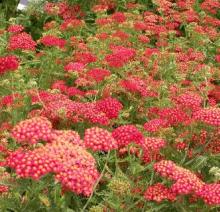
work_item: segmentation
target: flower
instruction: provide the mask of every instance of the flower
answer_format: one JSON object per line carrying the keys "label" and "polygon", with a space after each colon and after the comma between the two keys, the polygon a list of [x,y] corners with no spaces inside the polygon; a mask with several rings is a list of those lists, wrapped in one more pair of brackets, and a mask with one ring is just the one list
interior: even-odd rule
{"label": "flower", "polygon": [[201,109],[199,110],[194,113],[193,112],[193,117],[195,120],[203,122],[207,124],[212,125],[217,127],[220,126],[220,108],[213,108],[209,107],[211,108]]}
{"label": "flower", "polygon": [[16,24],[14,25],[10,25],[7,30],[8,32],[13,33],[18,33],[23,31],[24,29],[25,28],[21,25]]}
{"label": "flower", "polygon": [[64,48],[66,44],[66,40],[64,39],[62,39],[52,35],[46,35],[44,36],[40,39],[40,41],[41,43],[46,46],[56,46],[60,48]]}
{"label": "flower", "polygon": [[9,50],[18,50],[16,49],[25,50],[29,50],[34,51],[37,44],[28,33],[24,32],[20,32],[22,33],[14,34],[9,38],[9,42],[8,46]]}
{"label": "flower", "polygon": [[201,198],[205,201],[206,204],[213,205],[219,205],[220,203],[220,184],[218,183],[214,183],[212,184],[206,184],[202,187],[201,188],[200,190],[196,192],[197,196]]}
{"label": "flower", "polygon": [[172,185],[171,190],[177,194],[186,194],[195,193],[200,190],[205,183],[196,176],[195,174],[188,170],[177,165],[173,162],[168,160],[162,160],[154,164],[154,170],[158,173],[163,177],[166,177],[171,180],[172,180],[176,182]]}
{"label": "flower", "polygon": [[111,72],[108,70],[99,68],[95,68],[90,70],[86,73],[87,75],[87,76],[93,79],[97,82],[101,82],[103,80],[107,77],[111,75]]}
{"label": "flower", "polygon": [[119,147],[123,147],[128,145],[129,144],[133,142],[136,143],[142,143],[144,138],[141,132],[133,125],[124,125],[119,127],[114,130],[113,130],[112,134],[113,138],[117,141]]}
{"label": "flower", "polygon": [[2,75],[9,71],[13,71],[17,69],[19,65],[19,62],[17,57],[13,55],[7,55],[9,56],[0,57],[0,75]]}
{"label": "flower", "polygon": [[144,124],[144,129],[149,132],[156,132],[160,130],[162,128],[166,127],[167,125],[167,121],[163,119],[153,119],[149,121]]}
{"label": "flower", "polygon": [[93,128],[86,129],[84,139],[85,145],[86,147],[91,149],[94,151],[107,151],[115,149],[117,149],[118,146],[116,141],[115,140],[112,136],[111,133],[104,129],[96,127],[91,127]]}
{"label": "flower", "polygon": [[144,198],[147,200],[153,201],[160,202],[164,200],[168,200],[173,201],[176,199],[176,195],[173,191],[162,184],[161,183],[157,183],[153,185],[148,187],[144,193]]}
{"label": "flower", "polygon": [[97,110],[101,111],[106,114],[106,115],[109,119],[113,119],[118,117],[119,113],[122,109],[123,107],[121,103],[116,99],[111,97],[108,97],[97,101],[96,104],[96,106]]}
{"label": "flower", "polygon": [[82,63],[76,62],[71,62],[67,64],[64,68],[65,71],[70,72],[74,71],[79,72],[81,72],[85,67],[86,66]]}
{"label": "flower", "polygon": [[42,140],[45,141],[50,141],[52,136],[52,125],[50,121],[47,118],[43,117],[35,117],[33,118],[24,120],[17,124],[12,130],[11,134],[14,139],[18,142],[21,143],[34,144]]}

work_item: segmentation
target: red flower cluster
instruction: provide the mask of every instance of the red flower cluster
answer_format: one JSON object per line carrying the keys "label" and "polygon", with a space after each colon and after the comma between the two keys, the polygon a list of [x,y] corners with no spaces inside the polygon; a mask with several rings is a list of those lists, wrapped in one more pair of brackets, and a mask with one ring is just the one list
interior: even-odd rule
{"label": "red flower cluster", "polygon": [[126,21],[126,17],[124,13],[120,12],[116,12],[112,15],[112,19],[117,23],[122,23]]}
{"label": "red flower cluster", "polygon": [[205,201],[206,204],[213,205],[219,205],[220,203],[220,185],[219,183],[216,183],[212,184],[205,184],[199,191],[198,190],[196,194]]}
{"label": "red flower cluster", "polygon": [[60,30],[64,31],[70,29],[76,29],[78,27],[82,26],[83,22],[81,20],[77,19],[68,19],[64,21],[60,26]]}
{"label": "red flower cluster", "polygon": [[7,193],[9,189],[9,187],[4,185],[0,185],[0,194]]}
{"label": "red flower cluster", "polygon": [[99,68],[96,68],[92,69],[87,72],[87,76],[92,79],[96,81],[96,82],[100,82],[102,81],[107,77],[111,75],[111,72],[108,70]]}
{"label": "red flower cluster", "polygon": [[160,130],[162,128],[166,127],[167,125],[167,121],[163,119],[153,119],[149,121],[144,124],[144,129],[149,132],[156,132]]}
{"label": "red flower cluster", "polygon": [[147,200],[153,201],[160,202],[164,200],[168,200],[173,201],[176,199],[176,194],[170,189],[166,187],[162,184],[161,183],[157,183],[153,185],[148,187],[144,194],[144,198]]}
{"label": "red flower cluster", "polygon": [[79,135],[76,131],[70,130],[53,130],[53,133],[52,140],[62,140],[67,141],[71,143],[79,146],[84,147],[84,143],[81,139]]}
{"label": "red flower cluster", "polygon": [[185,124],[189,122],[190,121],[190,117],[184,112],[181,109],[177,108],[162,108],[164,109],[159,109],[159,112],[157,114],[159,115],[160,119],[166,120],[168,126],[175,126],[182,123],[186,123]]}
{"label": "red flower cluster", "polygon": [[64,48],[66,44],[66,40],[64,39],[62,39],[52,35],[45,35],[47,36],[43,36],[40,40],[41,43],[46,46],[56,46],[60,48]]}
{"label": "red flower cluster", "polygon": [[112,48],[113,53],[106,56],[105,59],[108,64],[110,67],[119,68],[123,66],[130,60],[134,57],[136,53],[134,49],[122,47],[123,46],[116,46]]}
{"label": "red flower cluster", "polygon": [[52,137],[52,124],[44,117],[36,117],[22,121],[15,126],[12,131],[11,134],[14,139],[20,143],[34,144],[42,140],[45,141],[50,141]]}
{"label": "red flower cluster", "polygon": [[190,93],[185,93],[181,95],[175,98],[174,97],[174,101],[178,107],[180,107],[184,109],[185,108],[189,110],[196,111],[194,110],[199,110],[201,107],[202,99],[198,94]]}
{"label": "red flower cluster", "polygon": [[85,145],[86,147],[91,149],[94,151],[107,151],[115,149],[117,149],[118,146],[116,141],[115,140],[112,136],[111,133],[104,129],[102,129],[97,127],[93,127],[93,128],[86,129],[84,139]]}
{"label": "red flower cluster", "polygon": [[175,181],[171,188],[172,191],[178,194],[187,194],[194,193],[200,190],[205,183],[199,179],[196,175],[188,170],[176,165],[174,162],[166,160],[162,160],[154,164],[154,170],[161,175],[161,176],[166,177],[171,180]]}
{"label": "red flower cluster", "polygon": [[36,43],[32,38],[31,35],[30,35],[25,32],[20,32],[22,33],[14,34],[12,35],[9,40],[9,44],[8,46],[9,50],[14,50],[18,49],[23,50],[29,50],[34,51],[37,44]]}
{"label": "red flower cluster", "polygon": [[71,62],[67,64],[64,68],[65,71],[70,72],[74,71],[79,72],[81,72],[85,67],[86,66],[82,63],[76,62]]}
{"label": "red flower cluster", "polygon": [[16,172],[20,177],[27,178],[32,178],[37,180],[44,175],[50,173],[54,173],[56,178],[61,184],[64,190],[69,190],[74,192],[78,194],[85,194],[83,195],[88,196],[92,193],[94,185],[99,176],[99,174],[95,167],[95,161],[93,157],[83,148],[70,142],[62,140],[56,140],[51,143],[31,151],[24,151],[18,150],[10,154],[7,160],[7,166],[8,166],[16,170]]}
{"label": "red flower cluster", "polygon": [[90,52],[76,52],[75,55],[75,60],[76,62],[84,64],[84,65],[95,62],[97,61],[97,57]]}
{"label": "red flower cluster", "polygon": [[144,139],[144,141],[139,145],[141,146],[143,150],[143,154],[142,159],[145,163],[149,163],[153,161],[153,160],[157,161],[162,159],[162,157],[160,153],[160,149],[166,146],[166,141],[164,139],[151,137],[148,137]]}
{"label": "red flower cluster", "polygon": [[114,130],[113,130],[112,134],[113,138],[117,141],[119,147],[123,147],[128,145],[133,142],[138,144],[142,144],[144,137],[140,131],[133,125],[124,125],[119,127]]}
{"label": "red flower cluster", "polygon": [[143,97],[156,97],[158,96],[157,92],[149,90],[147,84],[147,82],[143,80],[138,77],[131,76],[126,79],[121,81],[120,83],[121,87],[122,87],[128,91],[132,92],[133,93],[138,93]]}
{"label": "red flower cluster", "polygon": [[109,119],[113,119],[118,117],[119,113],[122,109],[123,107],[122,105],[118,100],[111,97],[107,97],[107,98],[99,100],[96,102],[96,106],[97,110],[102,112],[106,114],[106,115]]}
{"label": "red flower cluster", "polygon": [[200,121],[210,125],[216,126],[216,127],[220,126],[220,108],[208,108],[204,109],[201,109],[197,111],[193,114],[193,118],[198,121]]}
{"label": "red flower cluster", "polygon": [[17,57],[12,55],[10,55],[8,56],[0,57],[0,75],[1,75],[9,71],[13,71],[17,69],[19,65],[19,62]]}
{"label": "red flower cluster", "polygon": [[18,33],[23,31],[24,29],[25,28],[21,25],[10,25],[7,30],[8,32],[13,33]]}
{"label": "red flower cluster", "polygon": [[49,158],[49,157],[42,153],[34,151],[24,151],[19,150],[12,152],[7,158],[7,166],[8,166],[14,169],[19,176],[23,178],[29,178],[29,177],[34,179],[37,180],[44,175],[49,173],[53,171],[55,167],[57,167],[58,166],[54,160]]}

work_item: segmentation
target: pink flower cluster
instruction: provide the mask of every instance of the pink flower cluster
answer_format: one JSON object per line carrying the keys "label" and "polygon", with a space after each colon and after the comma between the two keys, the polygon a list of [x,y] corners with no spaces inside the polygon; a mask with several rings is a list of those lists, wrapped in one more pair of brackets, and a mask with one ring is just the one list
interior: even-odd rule
{"label": "pink flower cluster", "polygon": [[60,182],[64,190],[69,190],[78,194],[82,194],[88,196],[92,193],[94,185],[99,176],[99,174],[95,166],[95,159],[83,148],[68,141],[62,140],[55,140],[51,143],[49,143],[44,146],[35,149],[31,151],[18,150],[10,154],[7,159],[7,166],[8,166],[16,170],[16,172],[20,177],[25,178],[31,178],[37,180],[46,174],[51,173],[55,173],[55,179]]}
{"label": "pink flower cluster", "polygon": [[197,111],[193,114],[193,118],[198,121],[204,122],[204,123],[218,127],[220,126],[220,108],[207,108],[205,109],[201,109]]}
{"label": "pink flower cluster", "polygon": [[40,41],[41,43],[46,46],[56,46],[60,48],[64,48],[66,44],[66,40],[64,39],[62,39],[52,35],[46,35],[44,36],[40,39]]}
{"label": "pink flower cluster", "polygon": [[144,198],[147,200],[153,201],[160,202],[164,200],[168,200],[172,201],[176,200],[176,195],[173,191],[162,184],[161,183],[157,183],[153,185],[148,187],[145,192],[144,194]]}
{"label": "pink flower cluster", "polygon": [[21,25],[14,24],[16,25],[10,25],[7,30],[8,32],[13,33],[18,33],[23,31],[24,29],[25,28]]}
{"label": "pink flower cluster", "polygon": [[161,128],[165,128],[167,125],[167,121],[163,119],[159,119],[161,118],[157,119],[153,119],[149,121],[144,124],[144,129],[149,132],[156,132],[160,130]]}
{"label": "pink flower cluster", "polygon": [[17,69],[19,65],[19,62],[17,57],[12,55],[7,55],[9,56],[0,57],[0,75],[1,75],[9,71],[13,71]]}
{"label": "pink flower cluster", "polygon": [[8,46],[9,50],[14,50],[18,49],[23,50],[29,50],[34,51],[37,44],[36,43],[32,38],[31,35],[30,35],[25,32],[20,32],[22,33],[14,34],[12,35],[9,40],[9,44]]}
{"label": "pink flower cluster", "polygon": [[35,118],[25,120],[20,122],[12,129],[11,135],[17,142],[22,143],[34,144],[42,140],[45,141],[50,141],[52,137],[52,124],[44,117],[33,117]]}
{"label": "pink flower cluster", "polygon": [[138,93],[143,97],[156,97],[158,96],[157,92],[153,91],[150,90],[147,85],[147,82],[139,78],[140,77],[131,76],[126,79],[123,80],[122,79],[120,83],[121,87],[132,93]]}
{"label": "pink flower cluster", "polygon": [[133,59],[136,53],[136,51],[134,49],[122,47],[123,46],[113,46],[112,49],[113,53],[106,56],[105,59],[108,64],[110,67],[119,68],[125,65],[129,60]]}
{"label": "pink flower cluster", "polygon": [[93,128],[86,129],[84,139],[85,145],[86,147],[91,149],[94,151],[106,151],[106,152],[110,150],[117,149],[118,146],[116,141],[115,140],[112,136],[111,133],[104,129],[96,127],[91,127]]}
{"label": "pink flower cluster", "polygon": [[197,192],[198,190],[202,188],[202,187],[205,183],[201,180],[193,173],[192,172],[177,165],[174,162],[166,160],[162,160],[154,164],[154,170],[158,173],[163,177],[165,177],[171,180],[175,181],[171,188],[173,192],[177,193],[178,194],[189,194]]}
{"label": "pink flower cluster", "polygon": [[117,118],[121,109],[122,109],[122,104],[118,100],[111,97],[99,100],[95,102],[87,103],[78,102],[70,100],[67,96],[60,94],[53,94],[42,92],[37,96],[32,97],[35,103],[36,99],[40,103],[44,103],[44,107],[41,111],[41,115],[45,116],[51,120],[56,121],[62,119],[67,119],[72,121],[77,122],[84,120],[88,120],[93,123],[98,123],[104,125],[109,125],[110,119]]}
{"label": "pink flower cluster", "polygon": [[133,142],[139,144],[141,144],[143,142],[144,138],[143,134],[133,125],[124,125],[119,127],[114,130],[113,130],[112,134],[113,138],[117,141],[119,147],[123,147],[128,145]]}
{"label": "pink flower cluster", "polygon": [[107,77],[111,75],[111,72],[109,70],[98,68],[93,68],[95,69],[91,69],[86,73],[88,77],[96,81],[96,82],[100,82],[102,81]]}
{"label": "pink flower cluster", "polygon": [[201,107],[202,99],[198,94],[190,93],[185,93],[178,96],[179,97],[174,98],[174,101],[178,107],[182,107],[181,108],[190,110],[195,111],[200,109]]}

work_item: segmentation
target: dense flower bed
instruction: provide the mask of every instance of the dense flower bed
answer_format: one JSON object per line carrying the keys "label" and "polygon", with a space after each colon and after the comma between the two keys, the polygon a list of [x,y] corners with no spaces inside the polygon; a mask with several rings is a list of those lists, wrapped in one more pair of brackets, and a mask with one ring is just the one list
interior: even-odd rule
{"label": "dense flower bed", "polygon": [[101,0],[95,3],[90,11],[83,11],[80,6],[63,1],[56,3],[45,3],[40,15],[37,11],[31,13],[38,22],[44,23],[39,40],[31,36],[35,26],[31,29],[26,25],[31,18],[24,23],[20,17],[10,20],[7,27],[0,26],[0,207],[1,211],[89,211],[93,212],[110,211],[220,211],[220,205],[220,69],[220,4],[218,0],[175,0],[153,0],[140,4],[129,1],[119,6],[119,2]]}

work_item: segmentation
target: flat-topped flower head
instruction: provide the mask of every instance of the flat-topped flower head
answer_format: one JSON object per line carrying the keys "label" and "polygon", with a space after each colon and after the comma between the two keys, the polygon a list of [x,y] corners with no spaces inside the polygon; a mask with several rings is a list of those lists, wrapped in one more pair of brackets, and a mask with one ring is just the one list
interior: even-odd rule
{"label": "flat-topped flower head", "polygon": [[9,40],[8,46],[9,50],[18,50],[16,49],[25,50],[29,50],[34,51],[37,44],[28,33],[24,32],[20,32],[22,33],[14,34],[12,35]]}
{"label": "flat-topped flower head", "polygon": [[127,146],[128,145],[133,142],[139,144],[143,142],[144,138],[141,132],[133,125],[125,125],[117,128],[112,132],[112,135],[117,142],[119,147]]}
{"label": "flat-topped flower head", "polygon": [[52,125],[50,121],[47,118],[43,117],[36,117],[22,121],[15,126],[12,130],[11,134],[12,136],[17,142],[25,144],[34,144],[42,140],[43,141],[50,141],[52,137]]}
{"label": "flat-topped flower head", "polygon": [[209,125],[215,126],[218,127],[220,126],[220,108],[205,108],[207,109],[203,109],[196,111],[193,115],[193,116],[195,120],[203,122]]}
{"label": "flat-topped flower head", "polygon": [[118,146],[116,141],[115,140],[112,136],[111,133],[104,129],[96,127],[86,129],[84,139],[85,145],[86,147],[91,149],[94,151],[107,151],[115,149],[117,149]]}
{"label": "flat-topped flower head", "polygon": [[10,71],[14,71],[18,68],[19,64],[18,58],[16,56],[12,55],[10,55],[6,56],[0,57],[0,75],[6,74],[5,73]]}
{"label": "flat-topped flower head", "polygon": [[153,185],[148,187],[146,190],[144,194],[144,198],[149,201],[149,200],[152,201],[160,202],[164,200],[174,201],[176,199],[176,195],[173,191],[162,184],[161,183],[157,183]]}
{"label": "flat-topped flower head", "polygon": [[120,110],[122,110],[123,107],[121,103],[116,99],[111,97],[106,97],[108,98],[102,99],[96,102],[96,108],[106,114],[106,115],[109,119],[113,119],[118,117]]}

